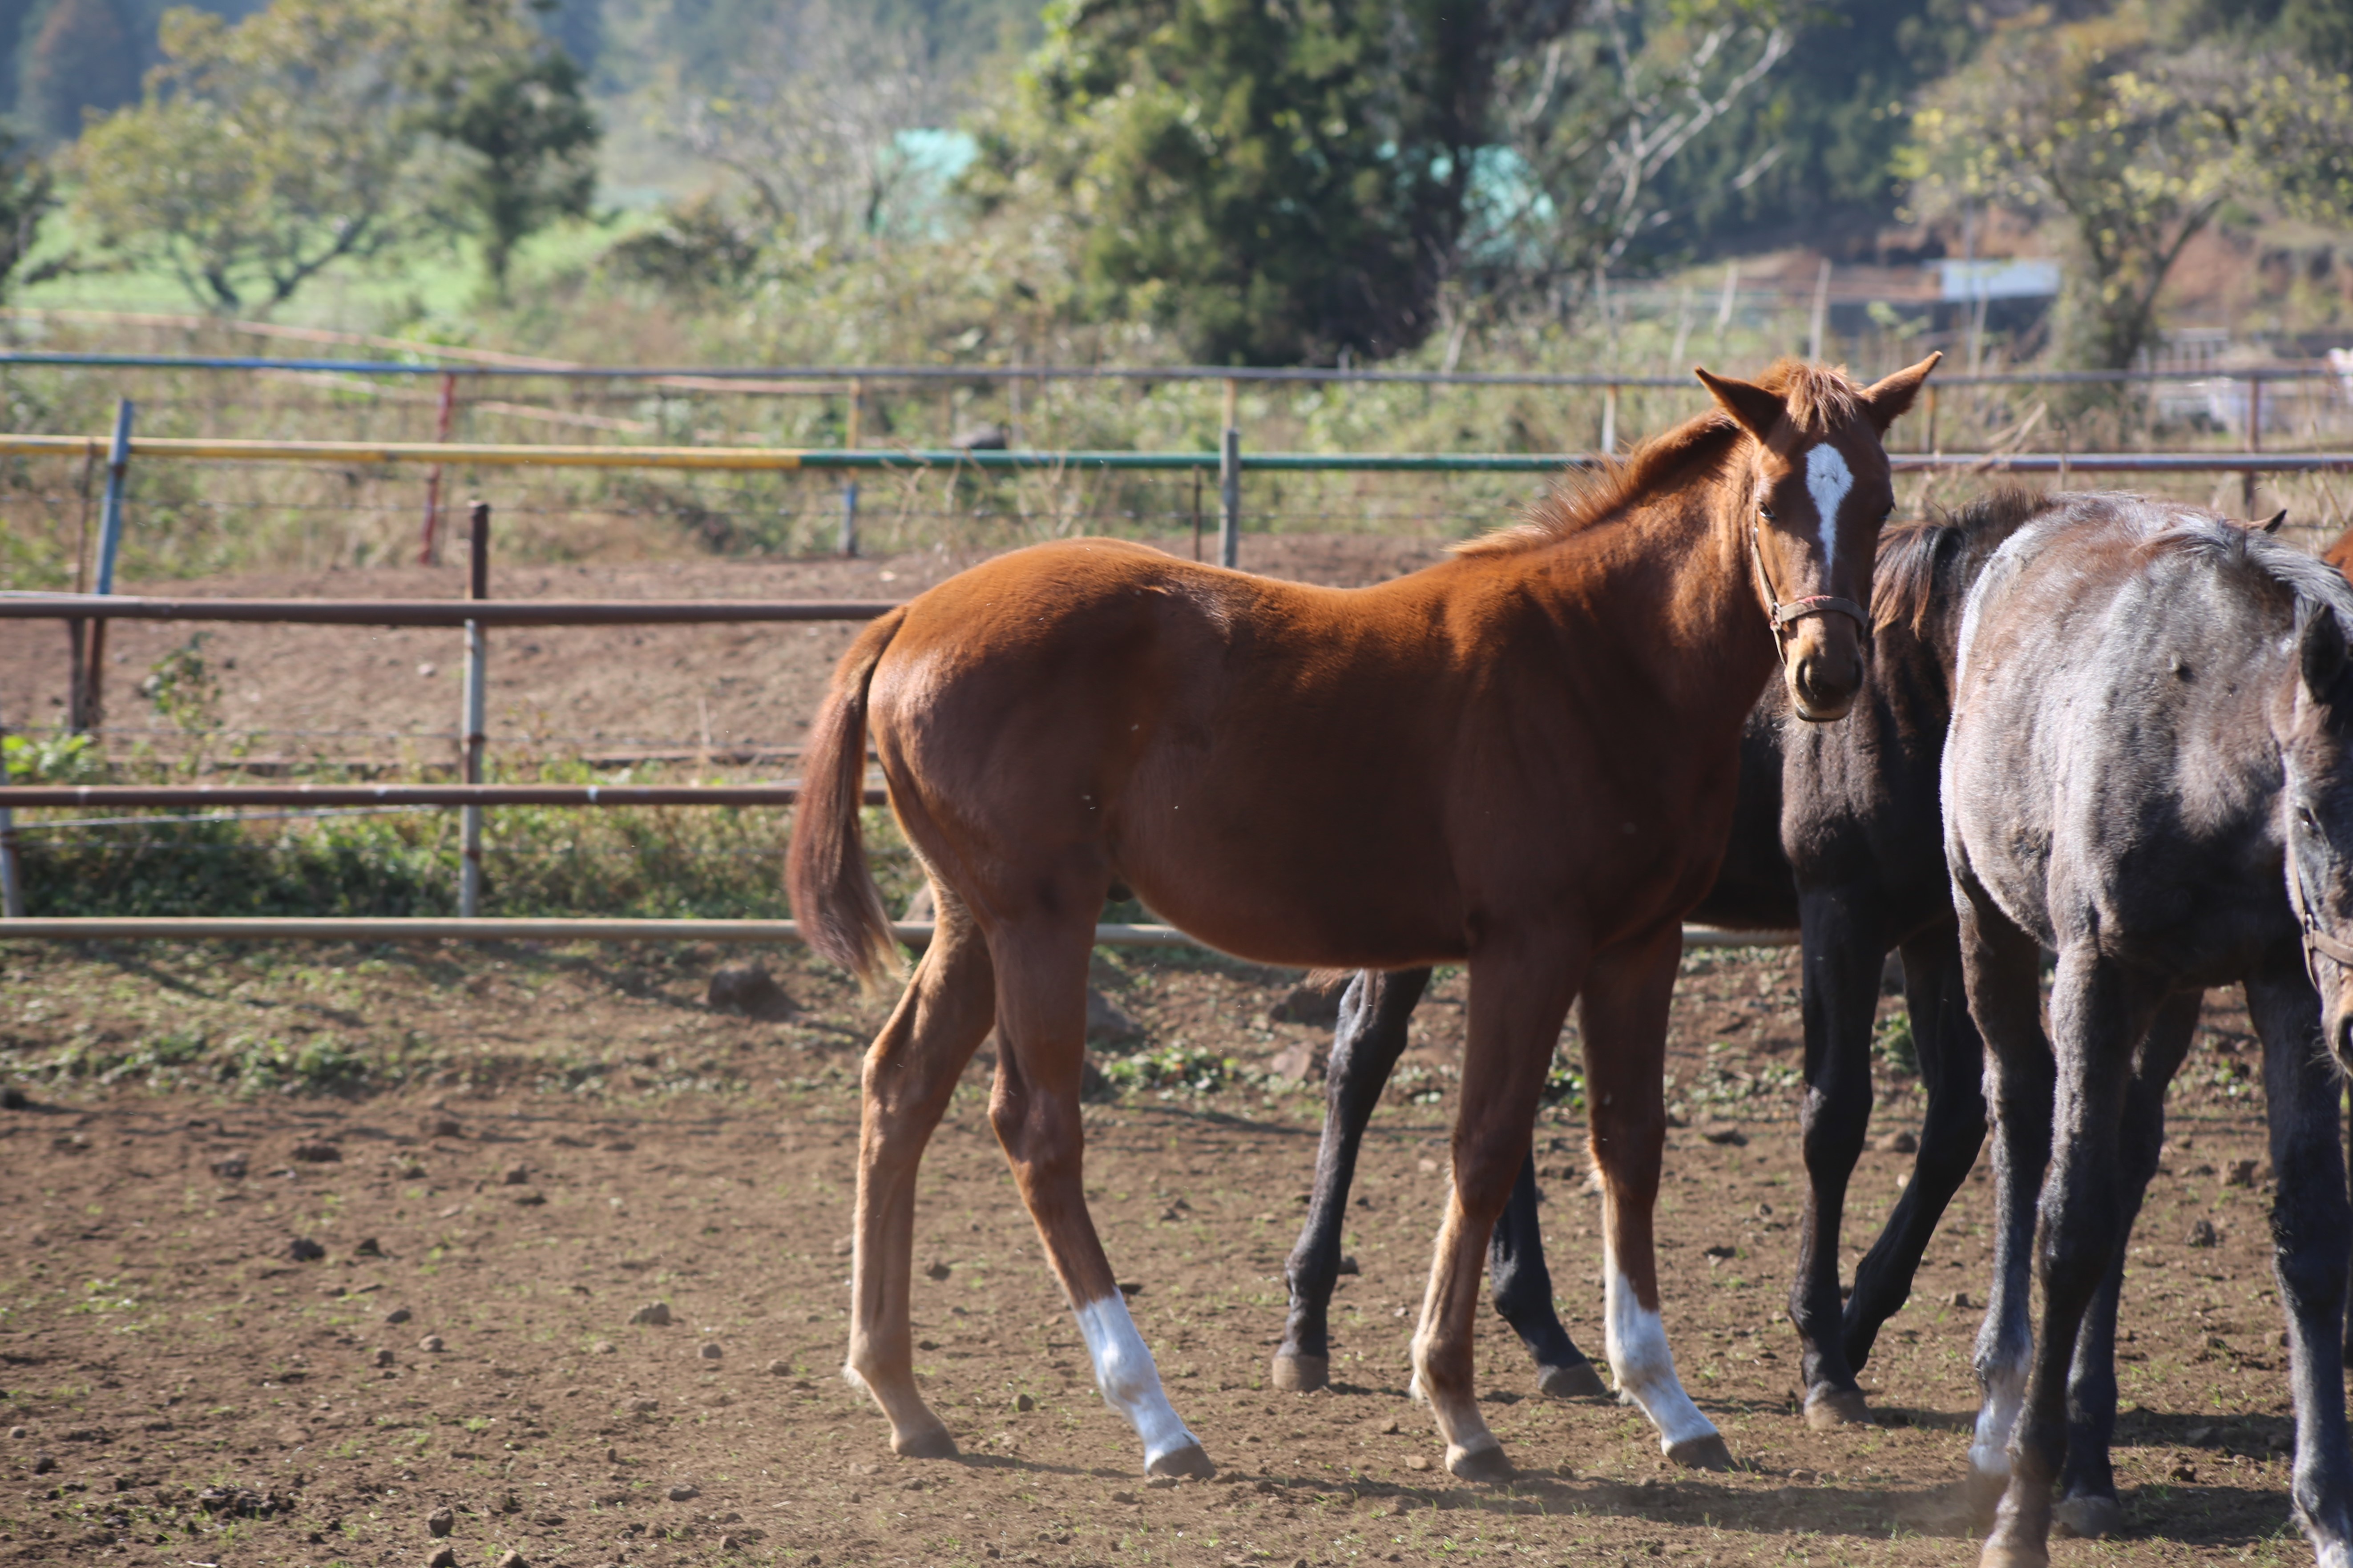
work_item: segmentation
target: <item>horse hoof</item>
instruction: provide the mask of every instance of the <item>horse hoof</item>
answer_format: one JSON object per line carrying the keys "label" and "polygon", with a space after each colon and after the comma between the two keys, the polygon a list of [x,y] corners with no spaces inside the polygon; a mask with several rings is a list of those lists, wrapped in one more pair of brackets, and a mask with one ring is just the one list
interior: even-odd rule
{"label": "horse hoof", "polygon": [[2092,1540],[2103,1539],[2117,1531],[2123,1523],[2121,1503],[2114,1497],[2094,1493],[2073,1493],[2054,1503],[2052,1510],[2054,1531],[2063,1536]]}
{"label": "horse hoof", "polygon": [[1480,1447],[1469,1448],[1450,1445],[1446,1458],[1447,1470],[1458,1479],[1479,1482],[1499,1482],[1511,1479],[1517,1472],[1499,1443],[1491,1436]]}
{"label": "horse hoof", "polygon": [[1813,1430],[1825,1431],[1846,1426],[1874,1424],[1864,1396],[1859,1390],[1822,1387],[1810,1394],[1805,1404],[1804,1414],[1807,1426]]}
{"label": "horse hoof", "polygon": [[2047,1548],[2040,1544],[1989,1539],[1980,1552],[1979,1568],[2048,1568],[2049,1557]]}
{"label": "horse hoof", "polygon": [[1148,1476],[1207,1480],[1217,1475],[1216,1468],[1197,1442],[1172,1450],[1150,1460],[1145,1468]]}
{"label": "horse hoof", "polygon": [[1611,1394],[1593,1363],[1588,1361],[1567,1365],[1545,1366],[1539,1369],[1537,1383],[1539,1391],[1548,1396],[1566,1399],[1607,1398]]}
{"label": "horse hoof", "polygon": [[1287,1355],[1278,1354],[1272,1359],[1270,1376],[1272,1386],[1281,1392],[1309,1393],[1324,1388],[1329,1383],[1329,1363],[1327,1356]]}
{"label": "horse hoof", "polygon": [[907,1435],[894,1434],[892,1440],[892,1451],[899,1457],[912,1458],[950,1458],[957,1456],[958,1448],[953,1437],[944,1426],[935,1426],[929,1429]]}
{"label": "horse hoof", "polygon": [[1720,1435],[1712,1432],[1703,1436],[1689,1438],[1670,1445],[1664,1449],[1665,1457],[1673,1463],[1690,1468],[1720,1471],[1732,1469],[1733,1462],[1726,1444]]}

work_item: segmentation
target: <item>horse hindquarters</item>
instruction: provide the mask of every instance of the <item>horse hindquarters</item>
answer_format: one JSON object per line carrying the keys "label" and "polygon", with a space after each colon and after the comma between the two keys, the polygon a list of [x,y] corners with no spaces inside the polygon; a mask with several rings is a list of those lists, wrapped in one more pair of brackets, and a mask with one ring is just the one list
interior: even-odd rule
{"label": "horse hindquarters", "polygon": [[2272,1220],[2275,1268],[2290,1340],[2292,1391],[2297,1413],[2297,1440],[2291,1491],[2299,1521],[2327,1568],[2353,1563],[2353,1458],[2349,1458],[2342,1357],[2352,1206],[2347,1203],[2347,1176],[2339,1138],[2337,1103],[2344,1083],[2319,1040],[2319,1002],[2295,954],[2284,952],[2246,982],[2247,1003],[2264,1048],[2266,1107],[2276,1190]]}
{"label": "horse hindquarters", "polygon": [[1432,973],[1424,968],[1394,972],[1362,971],[1350,981],[1342,998],[1327,1073],[1326,1120],[1320,1138],[1309,1212],[1285,1268],[1290,1300],[1284,1336],[1272,1359],[1270,1380],[1276,1389],[1311,1393],[1328,1383],[1328,1307],[1338,1279],[1342,1230],[1363,1132],[1408,1039],[1407,1023]]}

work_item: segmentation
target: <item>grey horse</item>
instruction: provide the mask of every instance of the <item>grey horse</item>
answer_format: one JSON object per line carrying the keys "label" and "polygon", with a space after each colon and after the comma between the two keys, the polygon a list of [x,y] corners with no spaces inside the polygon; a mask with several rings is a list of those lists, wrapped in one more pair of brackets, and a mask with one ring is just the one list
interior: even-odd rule
{"label": "grey horse", "polygon": [[[2116,1522],[2104,1448],[2071,1434],[2070,1367],[2104,1364],[2134,1211],[2163,1143],[2162,1092],[2187,1049],[2206,988],[2239,983],[2263,1047],[2274,1199],[2274,1262],[2288,1327],[2298,1431],[2291,1489],[2296,1515],[2324,1564],[2353,1565],[2353,1489],[2341,1361],[2352,1211],[2337,1121],[2348,1017],[2353,931],[2353,677],[2346,655],[2353,591],[2336,570],[2217,515],[2140,497],[2085,493],[2040,515],[1994,553],[1966,606],[1941,784],[1968,1005],[1987,1046],[1998,1205],[1994,1284],[1975,1356],[1984,1394],[1969,1459],[1981,1495],[2000,1494],[1984,1565],[2042,1565],[2054,1517],[2088,1533]],[[2056,953],[2046,1037],[2039,985],[2043,948]],[[2030,1258],[2044,1300],[2039,1333],[2029,1319]]]}

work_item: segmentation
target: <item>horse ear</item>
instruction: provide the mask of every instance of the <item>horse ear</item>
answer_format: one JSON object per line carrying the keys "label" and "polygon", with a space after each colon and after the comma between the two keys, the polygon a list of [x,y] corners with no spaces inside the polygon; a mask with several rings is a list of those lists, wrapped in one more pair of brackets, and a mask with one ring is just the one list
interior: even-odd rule
{"label": "horse ear", "polygon": [[1776,426],[1786,417],[1787,406],[1783,397],[1748,382],[1716,376],[1704,368],[1694,367],[1694,374],[1725,409],[1760,443],[1768,442]]}
{"label": "horse ear", "polygon": [[1909,408],[1922,384],[1942,358],[1941,352],[1935,352],[1913,366],[1895,372],[1867,388],[1863,395],[1866,411],[1876,429],[1883,435]]}
{"label": "horse ear", "polygon": [[2347,652],[2346,636],[2334,612],[2323,606],[2311,615],[2299,639],[2300,677],[2308,694],[2316,702],[2327,702],[2346,665]]}
{"label": "horse ear", "polygon": [[2283,508],[2274,512],[2271,517],[2253,525],[2255,531],[2266,535],[2273,535],[2276,534],[2288,516],[2287,509]]}

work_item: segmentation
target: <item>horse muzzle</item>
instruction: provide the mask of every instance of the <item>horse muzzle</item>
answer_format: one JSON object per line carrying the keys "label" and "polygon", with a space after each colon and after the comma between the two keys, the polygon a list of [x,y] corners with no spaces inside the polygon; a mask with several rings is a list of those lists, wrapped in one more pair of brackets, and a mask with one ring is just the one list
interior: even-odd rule
{"label": "horse muzzle", "polygon": [[1801,601],[1802,614],[1781,623],[1784,676],[1798,717],[1813,723],[1841,720],[1851,710],[1865,678],[1864,648],[1859,618],[1843,609],[1844,600],[1815,606],[1812,602]]}

